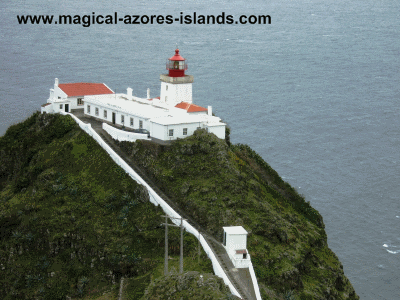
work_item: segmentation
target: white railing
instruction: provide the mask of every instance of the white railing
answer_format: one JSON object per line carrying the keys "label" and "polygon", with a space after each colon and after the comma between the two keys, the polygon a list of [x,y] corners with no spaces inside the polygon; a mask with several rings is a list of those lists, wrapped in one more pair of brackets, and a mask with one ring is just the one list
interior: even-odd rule
{"label": "white railing", "polygon": [[245,268],[249,267],[249,262],[250,264],[251,259],[249,254],[246,255],[249,256],[245,259],[241,258],[237,258],[233,256],[229,255],[229,256],[235,267],[236,268]]}
{"label": "white railing", "polygon": [[134,142],[139,139],[140,140],[150,140],[147,134],[137,133],[120,130],[105,123],[102,123],[102,128],[109,134],[110,134],[113,139],[120,141],[127,141]]}
{"label": "white railing", "polygon": [[249,266],[249,271],[252,279],[253,285],[257,300],[261,300],[262,299],[261,296],[257,280],[252,263],[251,260]]}
{"label": "white railing", "polygon": [[[150,201],[156,206],[160,205],[166,214],[172,217],[179,218],[182,217],[166,203],[143,179],[121,158],[107,144],[91,127],[90,123],[87,124],[83,122],[75,116],[69,113],[63,112],[59,112],[64,115],[70,115],[78,124],[81,128],[97,141],[102,148],[106,151],[117,164],[127,172],[130,177],[140,184],[146,187],[149,193]],[[241,298],[242,298],[225,273],[218,261],[213,252],[204,238],[197,230],[186,221],[183,221],[183,225],[184,229],[199,239],[203,249],[212,262],[214,273],[223,279],[224,283],[230,288],[231,293]],[[257,298],[257,300],[261,300],[261,298],[257,282],[251,262],[250,263],[250,273],[253,272],[252,277]],[[172,218],[171,221],[176,225],[180,225],[180,220]]]}

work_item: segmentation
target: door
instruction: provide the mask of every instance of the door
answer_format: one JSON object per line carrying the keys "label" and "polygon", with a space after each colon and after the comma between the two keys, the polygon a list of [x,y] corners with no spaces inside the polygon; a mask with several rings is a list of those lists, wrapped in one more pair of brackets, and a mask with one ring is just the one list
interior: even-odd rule
{"label": "door", "polygon": [[112,116],[112,123],[115,124],[116,115],[113,111]]}
{"label": "door", "polygon": [[69,104],[65,104],[65,112],[69,112]]}

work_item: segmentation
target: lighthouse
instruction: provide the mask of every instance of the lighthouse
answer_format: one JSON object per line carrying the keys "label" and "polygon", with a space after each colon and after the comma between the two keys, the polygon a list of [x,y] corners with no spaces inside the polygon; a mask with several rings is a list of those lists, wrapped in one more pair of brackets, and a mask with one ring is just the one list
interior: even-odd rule
{"label": "lighthouse", "polygon": [[[151,98],[149,88],[145,99],[133,95],[132,88],[128,87],[126,93],[115,93],[104,84],[96,83],[76,83],[60,84],[56,78],[54,89],[50,89],[50,97],[47,104],[43,105],[41,109],[42,113],[69,113],[71,109],[76,110],[80,109],[84,116],[90,116],[110,126],[107,131],[114,138],[119,140],[132,141],[138,139],[150,139],[163,144],[169,141],[189,137],[198,129],[203,128],[221,139],[225,139],[226,124],[218,117],[213,114],[211,106],[207,108],[194,104],[192,98],[192,90],[193,76],[185,74],[188,66],[186,59],[179,54],[179,49],[176,49],[174,55],[167,60],[166,69],[166,74],[160,75],[161,87],[160,97]],[[120,127],[126,129],[121,131]],[[129,133],[125,130],[129,128]]]}
{"label": "lighthouse", "polygon": [[166,63],[166,70],[168,70],[168,74],[161,74],[160,77],[161,85],[160,100],[170,105],[174,106],[182,102],[192,103],[192,91],[193,75],[186,75],[185,72],[188,68],[186,60],[179,53],[179,49],[175,49],[175,55],[168,59]]}

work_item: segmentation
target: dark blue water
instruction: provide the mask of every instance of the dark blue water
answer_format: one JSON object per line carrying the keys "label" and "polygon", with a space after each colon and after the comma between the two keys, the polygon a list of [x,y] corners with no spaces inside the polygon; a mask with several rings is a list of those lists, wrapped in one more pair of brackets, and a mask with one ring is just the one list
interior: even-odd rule
{"label": "dark blue water", "polygon": [[[46,102],[55,77],[62,82],[104,82],[119,93],[132,86],[135,95],[145,97],[147,88],[151,89],[151,96],[159,96],[159,74],[164,72],[165,60],[172,55],[176,43],[189,63],[188,73],[194,75],[195,81],[193,85],[194,102],[203,106],[212,105],[214,111],[232,127],[231,139],[235,143],[248,143],[287,181],[302,193],[324,217],[329,245],[343,263],[345,272],[362,299],[400,299],[400,146],[399,124],[400,69],[400,3],[394,0],[376,1],[320,1],[316,0],[302,1],[176,1],[167,2],[139,1],[128,3],[119,0],[105,3],[97,1],[31,1],[0,2],[0,135],[10,125],[24,119]],[[234,16],[268,14],[272,17],[272,25],[98,25],[87,28],[77,25],[17,25],[16,14],[111,14],[115,11],[124,14],[170,14],[178,16],[181,11],[185,13],[219,14],[223,11]]]}

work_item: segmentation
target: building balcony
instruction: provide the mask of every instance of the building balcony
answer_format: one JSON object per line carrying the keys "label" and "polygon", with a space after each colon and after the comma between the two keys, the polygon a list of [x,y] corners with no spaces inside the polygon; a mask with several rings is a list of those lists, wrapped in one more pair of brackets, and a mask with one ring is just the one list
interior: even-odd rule
{"label": "building balcony", "polygon": [[161,74],[160,76],[160,80],[167,83],[183,84],[184,83],[193,83],[194,77],[193,79],[193,75],[186,75],[182,77],[170,77],[169,75],[165,74]]}
{"label": "building balcony", "polygon": [[248,253],[246,253],[246,258],[243,258],[243,255],[240,254],[240,255],[232,253],[229,253],[229,256],[235,268],[248,268],[250,264],[251,259],[250,258],[250,254]]}

